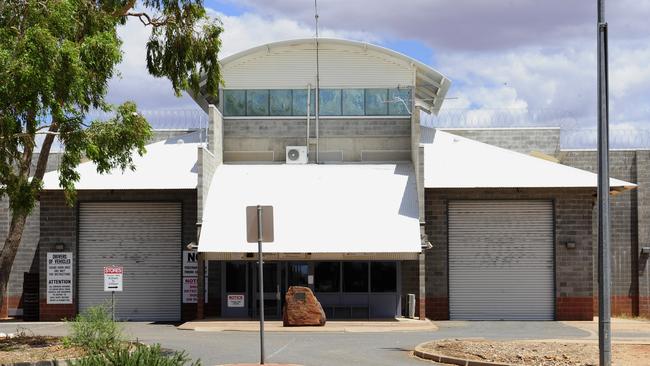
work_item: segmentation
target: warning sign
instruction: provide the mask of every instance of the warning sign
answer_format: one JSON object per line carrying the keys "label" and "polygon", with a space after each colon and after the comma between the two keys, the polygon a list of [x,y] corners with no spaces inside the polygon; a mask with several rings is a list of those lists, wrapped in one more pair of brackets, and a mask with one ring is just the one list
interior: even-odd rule
{"label": "warning sign", "polygon": [[241,294],[231,294],[227,295],[227,306],[230,307],[244,307],[245,305],[245,295]]}
{"label": "warning sign", "polygon": [[[182,261],[183,277],[194,277],[198,276],[198,257],[197,259],[198,254],[196,250],[184,250],[182,255],[183,255]],[[205,273],[206,277],[208,274],[208,263],[209,262],[205,261]]]}
{"label": "warning sign", "polygon": [[104,291],[110,291],[108,292],[114,291],[119,292],[123,291],[123,267],[119,266],[109,266],[104,268]]}
{"label": "warning sign", "polygon": [[59,253],[61,252],[47,252],[47,304],[72,304],[73,298],[72,292],[73,286],[73,257],[71,252]]}
{"label": "warning sign", "polygon": [[[198,286],[197,277],[184,277],[183,280],[183,298],[182,296],[183,303],[197,303],[198,299]],[[205,280],[204,295],[204,302],[207,303],[208,301],[208,290],[207,292],[208,284],[208,279],[206,276]]]}

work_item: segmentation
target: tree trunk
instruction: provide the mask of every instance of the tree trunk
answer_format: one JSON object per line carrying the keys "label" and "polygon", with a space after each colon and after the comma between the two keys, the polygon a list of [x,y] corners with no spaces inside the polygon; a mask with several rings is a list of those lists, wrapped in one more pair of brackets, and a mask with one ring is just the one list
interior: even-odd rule
{"label": "tree trunk", "polygon": [[18,248],[20,244],[24,229],[27,216],[23,214],[13,214],[9,231],[2,250],[0,254],[0,295],[0,310],[4,308],[8,304],[5,304],[9,279],[14,260],[16,256]]}

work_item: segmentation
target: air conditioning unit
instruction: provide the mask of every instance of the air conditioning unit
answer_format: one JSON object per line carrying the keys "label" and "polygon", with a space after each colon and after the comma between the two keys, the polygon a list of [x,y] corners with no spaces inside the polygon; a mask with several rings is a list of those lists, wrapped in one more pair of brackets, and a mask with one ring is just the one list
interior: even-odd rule
{"label": "air conditioning unit", "polygon": [[308,161],[308,150],[307,146],[286,146],[286,164],[306,164]]}

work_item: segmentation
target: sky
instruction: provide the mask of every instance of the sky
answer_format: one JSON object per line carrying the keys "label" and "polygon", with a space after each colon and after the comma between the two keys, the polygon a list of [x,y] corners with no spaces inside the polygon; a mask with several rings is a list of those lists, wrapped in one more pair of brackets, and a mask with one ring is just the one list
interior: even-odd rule
{"label": "sky", "polygon": [[[559,125],[568,130],[594,129],[596,124],[596,1],[562,0],[319,0],[320,35],[327,37],[345,38],[378,44],[403,53],[433,67],[451,80],[452,84],[440,116],[425,117],[425,123],[442,126],[475,127],[530,125]],[[650,1],[619,0],[607,2],[606,17],[609,24],[610,88],[610,120],[614,138],[635,139],[631,144],[650,144],[650,89]],[[221,19],[224,26],[222,57],[265,43],[288,39],[314,36],[313,0],[204,0],[210,15]],[[144,47],[149,32],[139,22],[132,20],[118,31],[124,43],[124,61],[119,65],[120,77],[110,81],[109,102],[118,103],[134,99],[142,110],[181,110],[198,108],[189,96],[175,97],[168,81],[151,77],[146,72]]]}

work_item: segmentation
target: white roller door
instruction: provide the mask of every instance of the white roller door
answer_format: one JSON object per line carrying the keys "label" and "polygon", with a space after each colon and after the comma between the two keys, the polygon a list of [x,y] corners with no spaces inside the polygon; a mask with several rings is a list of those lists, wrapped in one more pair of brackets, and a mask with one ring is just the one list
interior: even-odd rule
{"label": "white roller door", "polygon": [[503,201],[476,201],[450,201],[448,206],[449,218],[449,302],[451,319],[482,320],[554,320],[554,247],[553,206],[552,201],[519,200]]}
{"label": "white roller door", "polygon": [[116,292],[116,316],[121,320],[142,320],[175,321],[180,320],[181,290],[181,204],[164,202],[129,203],[117,202],[84,202],[79,205],[78,287],[78,299],[80,312],[91,306],[110,300],[111,294],[103,291],[103,267],[113,265],[124,266],[123,292]]}

